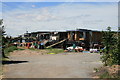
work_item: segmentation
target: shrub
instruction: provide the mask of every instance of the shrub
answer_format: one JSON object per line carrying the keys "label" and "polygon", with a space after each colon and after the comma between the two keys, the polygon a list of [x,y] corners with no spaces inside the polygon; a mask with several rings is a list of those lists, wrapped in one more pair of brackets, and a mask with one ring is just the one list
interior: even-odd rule
{"label": "shrub", "polygon": [[110,27],[108,27],[106,32],[105,30],[103,33],[103,43],[105,47],[105,49],[103,53],[104,53],[102,57],[101,58],[102,60],[105,64],[105,66],[111,66],[115,64],[118,64],[119,60],[118,53],[119,55],[118,49],[118,45],[117,47],[118,43],[117,44],[118,40],[118,37],[117,32],[112,32]]}

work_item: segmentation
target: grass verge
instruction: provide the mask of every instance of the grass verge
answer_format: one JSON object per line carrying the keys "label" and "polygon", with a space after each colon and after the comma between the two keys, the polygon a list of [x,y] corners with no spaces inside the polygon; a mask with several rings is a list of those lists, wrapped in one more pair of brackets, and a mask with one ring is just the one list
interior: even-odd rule
{"label": "grass verge", "polygon": [[[96,68],[94,69],[95,73],[93,73],[94,76],[98,76],[100,78],[97,80],[101,79],[99,80],[120,80],[120,75],[117,73],[119,70],[114,73],[113,74],[113,70],[116,70],[109,66],[104,66],[100,68]],[[111,72],[110,70],[111,68]],[[117,68],[116,67],[116,69],[117,69]]]}
{"label": "grass verge", "polygon": [[43,50],[47,50],[46,51],[47,54],[52,53],[56,54],[61,53],[65,52],[64,51],[63,49],[52,48],[46,49],[38,49],[30,48],[29,50],[39,51]]}
{"label": "grass verge", "polygon": [[62,49],[51,48],[49,49],[45,49],[49,52],[46,54],[53,53],[58,54],[59,53],[63,53],[65,51]]}
{"label": "grass verge", "polygon": [[15,46],[11,46],[4,49],[5,56],[6,55],[7,56],[11,55],[9,53],[14,51],[17,50],[25,50],[23,49],[18,48]]}

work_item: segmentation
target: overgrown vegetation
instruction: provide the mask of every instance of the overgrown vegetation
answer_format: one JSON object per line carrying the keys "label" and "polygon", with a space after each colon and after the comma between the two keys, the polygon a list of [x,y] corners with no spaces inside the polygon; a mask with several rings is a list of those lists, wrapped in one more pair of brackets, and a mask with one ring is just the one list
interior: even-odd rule
{"label": "overgrown vegetation", "polygon": [[5,56],[6,55],[7,56],[9,56],[9,53],[14,51],[15,50],[23,50],[25,49],[20,49],[15,46],[11,46],[4,49]]}
{"label": "overgrown vegetation", "polygon": [[110,74],[110,72],[106,70],[106,71],[99,75],[99,77],[103,79],[107,78],[111,79],[111,78],[115,80],[120,80],[120,76],[117,74]]}
{"label": "overgrown vegetation", "polygon": [[[111,32],[111,27],[109,27],[108,26],[107,31],[103,31],[103,42],[102,42],[105,47],[103,51],[103,56],[101,57],[102,61],[103,62],[105,66],[102,68],[98,70],[99,69],[94,69],[98,71],[95,71],[101,74],[97,75],[101,78],[111,78],[115,80],[120,80],[120,75],[118,74],[119,72],[119,68],[118,70],[120,63],[120,58],[119,60],[120,54],[120,26],[118,32],[112,31]],[[112,67],[114,66],[118,66],[118,68],[116,67]]]}
{"label": "overgrown vegetation", "polygon": [[[114,67],[115,65],[111,66],[105,66],[98,68],[94,68],[95,73],[94,71],[93,75],[94,77],[98,77],[99,79],[97,80],[107,80],[105,79],[110,80],[120,80],[120,76],[118,74],[118,68]],[[117,65],[116,64],[116,66],[117,66]]]}
{"label": "overgrown vegetation", "polygon": [[100,78],[113,78],[108,74],[110,73],[106,72],[102,74],[101,73]]}
{"label": "overgrown vegetation", "polygon": [[107,31],[103,31],[103,44],[105,47],[104,51],[102,52],[104,53],[102,57],[101,58],[104,63],[105,66],[110,66],[120,64],[119,61],[120,63],[119,55],[120,53],[118,48],[120,43],[118,36],[119,38],[119,36],[117,32],[115,32],[111,31],[111,28],[109,27],[108,26]]}
{"label": "overgrown vegetation", "polygon": [[116,80],[120,80],[120,77],[117,75],[111,75],[107,72],[106,72],[102,74],[101,73],[100,78],[110,78],[111,80],[111,78]]}
{"label": "overgrown vegetation", "polygon": [[51,53],[56,53],[54,54],[62,53],[65,51],[62,49],[57,49],[53,48],[55,49],[51,48],[49,49],[45,49],[48,50],[48,54]]}

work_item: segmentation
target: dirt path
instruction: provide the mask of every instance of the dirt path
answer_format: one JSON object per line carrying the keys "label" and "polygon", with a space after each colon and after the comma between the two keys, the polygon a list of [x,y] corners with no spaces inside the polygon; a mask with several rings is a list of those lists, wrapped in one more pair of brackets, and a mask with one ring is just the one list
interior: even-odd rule
{"label": "dirt path", "polygon": [[66,53],[60,54],[49,54],[41,55],[41,52],[39,52],[28,50],[25,50],[21,51],[16,51],[12,53],[10,59],[14,61],[9,64],[5,65],[6,70],[4,70],[4,74],[6,78],[89,78],[93,77],[89,74],[93,72],[93,69],[98,67],[102,66],[102,64],[99,60],[100,56],[99,54],[95,54],[81,53],[70,53],[64,54]]}

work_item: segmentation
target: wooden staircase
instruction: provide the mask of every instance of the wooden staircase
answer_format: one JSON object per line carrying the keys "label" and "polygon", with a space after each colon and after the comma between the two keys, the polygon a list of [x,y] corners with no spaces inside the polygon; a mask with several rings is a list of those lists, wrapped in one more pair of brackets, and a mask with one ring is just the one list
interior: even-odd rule
{"label": "wooden staircase", "polygon": [[45,48],[50,48],[54,46],[63,42],[67,40],[68,39],[63,39],[65,40],[62,40],[49,46]]}

